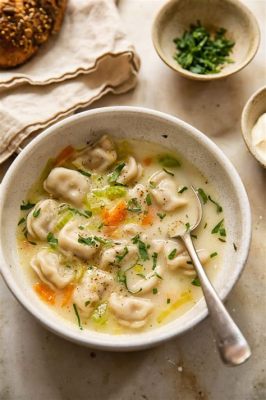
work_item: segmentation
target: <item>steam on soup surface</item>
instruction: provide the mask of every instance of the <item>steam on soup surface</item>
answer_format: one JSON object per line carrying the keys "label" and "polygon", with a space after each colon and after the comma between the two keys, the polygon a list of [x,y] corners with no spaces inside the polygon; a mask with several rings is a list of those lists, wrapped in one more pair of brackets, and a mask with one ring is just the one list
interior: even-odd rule
{"label": "steam on soup surface", "polygon": [[204,218],[192,237],[199,256],[209,275],[212,279],[221,262],[226,233],[224,226],[223,213],[213,189],[200,172],[187,161],[157,144],[134,141],[115,141],[104,135],[96,144],[78,150],[68,146],[54,160],[49,160],[40,178],[30,189],[27,197],[21,206],[21,218],[18,224],[17,242],[20,259],[36,294],[62,317],[74,323],[81,329],[90,329],[112,333],[129,333],[155,328],[178,317],[188,311],[203,295],[190,259],[181,242],[168,238],[168,227],[180,220],[187,228],[194,223],[196,215],[195,198],[190,188],[192,184],[198,188],[204,204]]}

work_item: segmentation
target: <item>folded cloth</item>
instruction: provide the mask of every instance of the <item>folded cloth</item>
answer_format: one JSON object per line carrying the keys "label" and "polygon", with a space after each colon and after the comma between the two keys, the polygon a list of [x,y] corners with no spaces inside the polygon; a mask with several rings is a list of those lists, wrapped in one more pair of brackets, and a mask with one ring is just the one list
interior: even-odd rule
{"label": "folded cloth", "polygon": [[51,38],[39,51],[35,57],[26,64],[13,70],[1,72],[0,77],[0,162],[2,162],[15,152],[23,140],[36,131],[44,128],[80,108],[87,106],[109,92],[117,93],[123,93],[131,89],[136,85],[137,73],[139,69],[139,59],[133,47],[128,41],[122,27],[114,0],[69,0],[64,22],[60,34]]}

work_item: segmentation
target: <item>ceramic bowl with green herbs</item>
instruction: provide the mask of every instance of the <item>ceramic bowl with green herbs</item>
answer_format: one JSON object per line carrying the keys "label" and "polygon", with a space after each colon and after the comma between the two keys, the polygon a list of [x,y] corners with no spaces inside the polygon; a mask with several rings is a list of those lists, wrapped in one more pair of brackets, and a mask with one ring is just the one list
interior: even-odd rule
{"label": "ceramic bowl with green herbs", "polygon": [[223,78],[241,70],[252,60],[258,50],[260,39],[260,32],[256,19],[249,9],[238,0],[170,0],[160,9],[154,21],[152,35],[155,48],[161,59],[171,68],[187,78],[204,81]]}

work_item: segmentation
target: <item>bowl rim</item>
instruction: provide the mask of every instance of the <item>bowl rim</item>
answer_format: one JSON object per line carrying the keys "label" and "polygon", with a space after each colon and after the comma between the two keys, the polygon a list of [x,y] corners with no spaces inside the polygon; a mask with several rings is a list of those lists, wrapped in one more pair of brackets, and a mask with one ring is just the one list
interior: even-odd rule
{"label": "bowl rim", "polygon": [[159,39],[158,22],[165,10],[173,4],[178,2],[181,0],[169,0],[161,6],[156,14],[153,19],[152,26],[152,39],[153,45],[158,55],[165,64],[174,71],[181,74],[182,76],[193,80],[202,81],[206,81],[217,80],[222,79],[235,74],[243,69],[252,61],[256,54],[259,48],[261,40],[261,33],[257,19],[251,10],[244,4],[238,0],[225,0],[225,1],[234,5],[239,9],[242,9],[247,15],[252,24],[254,32],[254,39],[252,47],[248,57],[241,63],[236,63],[235,68],[230,71],[224,72],[223,69],[220,73],[203,75],[193,73],[183,68],[177,63],[176,68],[168,62],[168,57],[166,57],[159,43]]}
{"label": "bowl rim", "polygon": [[[232,163],[222,151],[215,143],[196,128],[176,117],[162,112],[143,107],[121,106],[112,106],[88,110],[68,117],[60,121],[46,129],[36,137],[24,148],[11,165],[4,177],[0,187],[0,221],[3,209],[5,192],[10,180],[17,169],[34,147],[45,138],[57,131],[61,131],[66,126],[71,123],[81,119],[85,119],[89,116],[101,114],[124,113],[142,114],[157,118],[176,125],[185,130],[192,136],[199,139],[203,144],[216,158],[220,162],[234,184],[240,196],[241,200],[239,207],[242,217],[245,221],[245,230],[243,231],[242,252],[238,253],[242,261],[239,266],[236,276],[228,286],[221,297],[223,301],[234,287],[244,269],[249,252],[251,237],[251,212],[248,197],[243,183],[238,173]],[[94,338],[85,337],[80,336],[80,331],[75,332],[67,329],[67,325],[63,325],[57,324],[43,316],[37,306],[31,303],[22,289],[13,278],[9,267],[5,260],[1,242],[0,245],[0,272],[8,288],[21,305],[31,314],[44,326],[55,334],[80,345],[97,349],[112,351],[132,351],[144,349],[155,346],[182,334],[190,330],[204,319],[208,314],[206,303],[202,311],[194,319],[183,326],[163,333],[165,334],[155,334],[159,330],[148,331],[148,339],[139,339],[139,335],[128,335],[128,341],[121,343],[112,343],[113,335],[110,335],[110,339]],[[0,238],[2,234],[2,224],[0,224]]]}
{"label": "bowl rim", "polygon": [[[246,145],[246,146],[249,151],[260,164],[262,167],[266,168],[266,164],[254,150],[254,149],[250,142],[249,137],[251,134],[247,127],[248,121],[248,113],[249,115],[251,109],[254,107],[253,103],[257,97],[259,97],[261,93],[265,92],[265,98],[266,96],[266,85],[264,85],[251,95],[247,101],[243,109],[241,116],[241,128],[242,136]],[[255,126],[256,122],[255,123],[252,128]]]}

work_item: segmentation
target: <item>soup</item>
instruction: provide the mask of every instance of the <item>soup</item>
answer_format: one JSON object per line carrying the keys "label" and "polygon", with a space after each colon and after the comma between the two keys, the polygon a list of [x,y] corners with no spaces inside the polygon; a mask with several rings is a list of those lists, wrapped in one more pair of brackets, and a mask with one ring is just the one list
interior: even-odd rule
{"label": "soup", "polygon": [[194,306],[202,297],[201,287],[190,259],[181,241],[170,238],[169,231],[177,222],[186,229],[193,225],[197,216],[195,195],[191,189],[192,185],[197,188],[203,202],[203,220],[192,236],[198,255],[210,278],[213,279],[221,264],[226,236],[222,209],[214,189],[206,179],[191,163],[158,144],[135,141],[116,141],[105,135],[98,142],[78,149],[68,145],[57,157],[48,161],[39,179],[30,188],[26,199],[21,205],[21,217],[18,222],[17,243],[21,264],[36,295],[63,318],[76,325],[78,329],[90,329],[114,334],[138,332],[155,328],[181,316]]}

